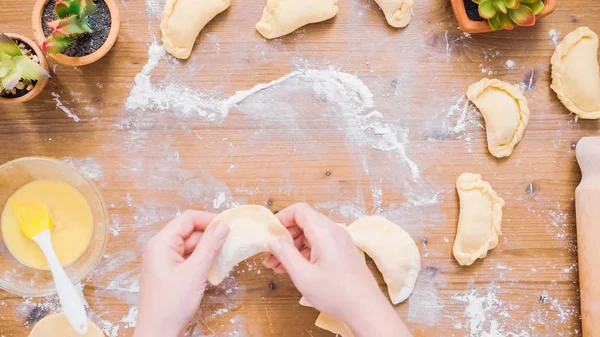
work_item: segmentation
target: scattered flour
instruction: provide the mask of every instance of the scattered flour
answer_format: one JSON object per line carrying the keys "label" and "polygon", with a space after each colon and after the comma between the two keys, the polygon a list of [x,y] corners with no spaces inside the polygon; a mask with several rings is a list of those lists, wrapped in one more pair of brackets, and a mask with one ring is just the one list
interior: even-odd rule
{"label": "scattered flour", "polygon": [[505,62],[505,67],[509,69],[513,69],[515,66],[515,62],[512,60],[510,59]]}
{"label": "scattered flour", "polygon": [[548,33],[548,35],[551,39],[553,45],[556,46],[558,45],[560,41],[559,37],[559,33],[554,29],[550,29]]}
{"label": "scattered flour", "polygon": [[119,234],[124,228],[121,224],[120,222],[120,218],[117,214],[113,214],[112,217],[112,222],[109,228],[109,230],[113,236],[118,236]]}
{"label": "scattered flour", "polygon": [[428,267],[422,270],[417,281],[415,288],[408,300],[409,310],[407,318],[407,322],[413,322],[433,326],[437,325],[444,306],[440,301],[439,296],[438,287],[446,288],[447,282],[441,273],[437,269]]}
{"label": "scattered flour", "polygon": [[77,168],[83,172],[88,178],[95,181],[99,181],[103,175],[102,167],[100,163],[95,158],[91,157],[80,158],[78,159],[70,157],[64,157],[62,160]]}
{"label": "scattered flour", "polygon": [[[319,99],[339,106],[340,122],[344,122],[346,129],[343,135],[355,145],[369,145],[376,150],[395,153],[408,165],[413,179],[418,179],[420,175],[419,168],[408,156],[405,148],[408,141],[408,130],[397,128],[387,123],[383,114],[374,109],[373,93],[357,76],[342,72],[334,68],[322,69],[299,69],[268,83],[258,84],[247,90],[242,90],[227,98],[213,92],[193,90],[180,83],[152,84],[150,80],[152,71],[156,68],[160,60],[166,57],[163,47],[153,42],[149,48],[149,58],[147,63],[135,78],[133,87],[124,106],[139,124],[140,119],[147,118],[146,123],[151,123],[151,114],[157,110],[161,112],[172,111],[178,114],[188,115],[193,113],[211,122],[220,123],[228,116],[230,109],[235,107],[239,109],[243,102],[253,96],[270,88],[290,82],[296,90],[310,89]],[[130,119],[123,122],[128,126],[132,124]],[[257,111],[250,111],[247,115],[256,115]],[[268,120],[273,118],[269,115]]]}
{"label": "scattered flour", "polygon": [[138,315],[138,306],[134,305],[135,306],[131,306],[129,310],[127,315],[122,318],[120,322],[125,323],[125,328],[132,328],[136,326],[137,319]]}
{"label": "scattered flour", "polygon": [[57,108],[61,109],[68,117],[72,119],[76,122],[79,122],[81,119],[68,108],[64,105],[60,99],[60,95],[55,92],[52,92],[52,95],[56,104]]}

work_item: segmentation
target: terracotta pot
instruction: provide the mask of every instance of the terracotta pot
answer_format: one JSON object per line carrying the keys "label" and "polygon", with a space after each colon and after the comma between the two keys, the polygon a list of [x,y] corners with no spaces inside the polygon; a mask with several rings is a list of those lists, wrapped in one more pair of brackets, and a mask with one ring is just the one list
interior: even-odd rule
{"label": "terracotta pot", "polygon": [[[38,95],[44,88],[48,82],[49,78],[43,78],[38,81],[30,92],[20,97],[12,98],[0,97],[0,104],[13,104],[26,102],[32,99]],[[34,41],[24,36],[17,34],[5,33],[5,35],[11,39],[19,41],[31,47],[37,56],[39,60],[41,66],[49,73],[49,66],[44,54],[40,48],[36,45]]]}
{"label": "terracotta pot", "polygon": [[[451,0],[452,7],[457,20],[460,27],[464,32],[471,33],[479,33],[492,32],[492,30],[487,22],[488,21],[474,21],[469,19],[464,5],[464,0]],[[550,14],[555,11],[556,5],[556,0],[546,0],[544,9],[538,16],[537,14],[537,19],[544,17]]]}
{"label": "terracotta pot", "polygon": [[[95,62],[107,54],[116,42],[120,26],[120,19],[118,9],[114,1],[115,0],[104,0],[109,9],[111,17],[111,25],[109,34],[104,44],[97,50],[91,54],[80,57],[72,57],[62,54],[48,54],[50,58],[61,64],[72,66],[81,66],[90,64]],[[49,0],[37,0],[33,9],[32,22],[32,26],[34,35],[39,44],[42,44],[46,37],[44,34],[42,26],[42,17],[45,6]]]}

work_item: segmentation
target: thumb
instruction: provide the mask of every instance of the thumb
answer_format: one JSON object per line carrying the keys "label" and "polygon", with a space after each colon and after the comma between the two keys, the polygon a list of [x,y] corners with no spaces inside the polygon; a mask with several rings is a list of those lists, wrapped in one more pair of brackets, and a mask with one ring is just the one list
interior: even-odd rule
{"label": "thumb", "polygon": [[229,225],[222,223],[218,223],[209,227],[204,232],[199,242],[190,256],[184,263],[194,274],[195,278],[205,281],[213,261],[218,254],[226,240],[229,233]]}
{"label": "thumb", "polygon": [[282,239],[271,240],[268,245],[269,249],[272,253],[282,264],[290,275],[294,283],[298,286],[297,282],[302,282],[306,276],[311,274],[310,269],[312,266],[308,260],[303,256],[293,244]]}

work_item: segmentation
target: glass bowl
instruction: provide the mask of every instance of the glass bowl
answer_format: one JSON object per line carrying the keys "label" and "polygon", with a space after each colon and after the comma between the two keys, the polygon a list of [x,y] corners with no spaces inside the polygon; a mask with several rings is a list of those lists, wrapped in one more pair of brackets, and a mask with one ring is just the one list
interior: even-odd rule
{"label": "glass bowl", "polygon": [[[107,228],[108,214],[103,198],[94,183],[84,175],[81,171],[62,161],[51,158],[41,157],[25,157],[0,165],[0,214],[1,214],[10,196],[24,185],[34,180],[45,179],[57,180],[68,184],[79,190],[83,195],[91,208],[94,226],[91,241],[83,255],[73,263],[65,268],[67,274],[75,285],[88,276],[102,256],[106,244],[108,232]],[[51,271],[38,270],[25,266],[15,259],[6,246],[0,234],[0,288],[12,293],[22,296],[32,297],[52,295],[56,293]]]}

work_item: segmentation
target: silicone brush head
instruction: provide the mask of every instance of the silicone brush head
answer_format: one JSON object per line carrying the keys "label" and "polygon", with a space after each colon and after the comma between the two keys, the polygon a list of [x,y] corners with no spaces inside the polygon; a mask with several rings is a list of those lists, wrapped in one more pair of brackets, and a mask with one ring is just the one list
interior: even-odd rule
{"label": "silicone brush head", "polygon": [[14,211],[22,231],[27,237],[31,239],[45,230],[52,230],[52,221],[49,213],[46,207],[40,203],[25,203],[14,200],[11,199],[9,202]]}

